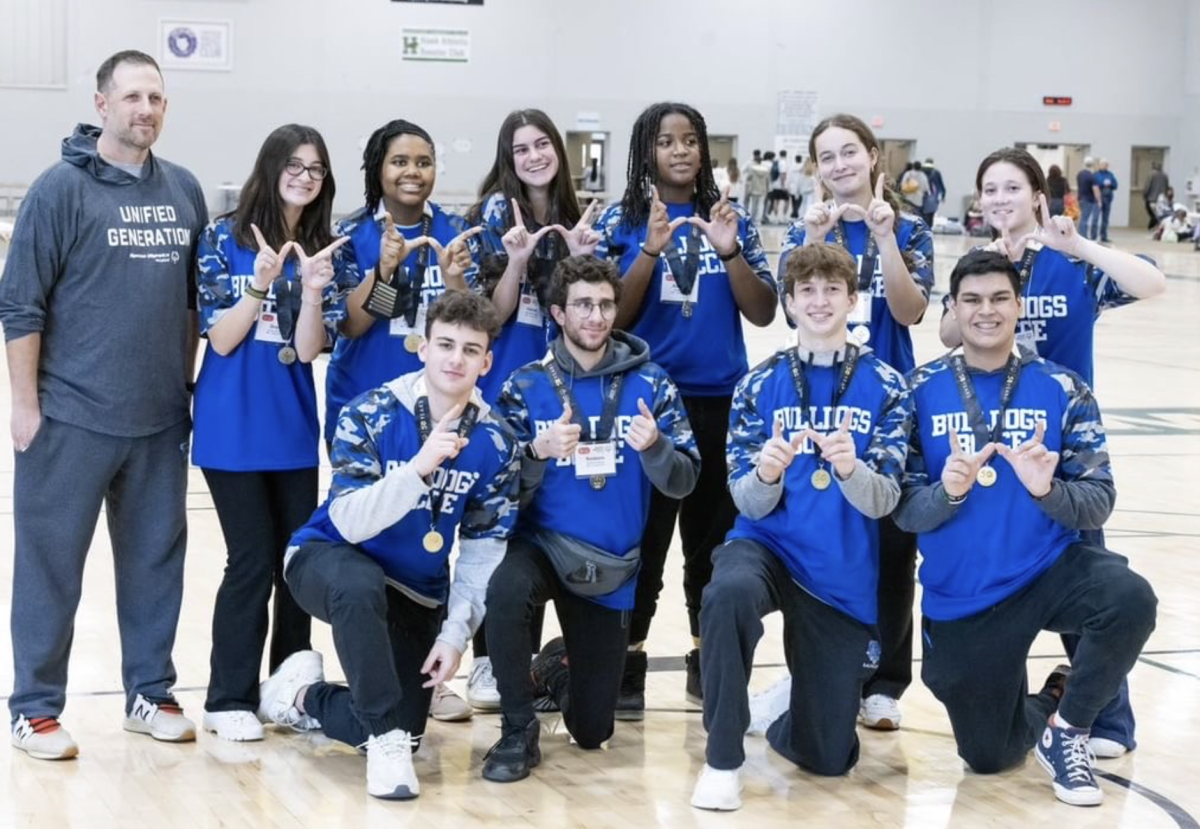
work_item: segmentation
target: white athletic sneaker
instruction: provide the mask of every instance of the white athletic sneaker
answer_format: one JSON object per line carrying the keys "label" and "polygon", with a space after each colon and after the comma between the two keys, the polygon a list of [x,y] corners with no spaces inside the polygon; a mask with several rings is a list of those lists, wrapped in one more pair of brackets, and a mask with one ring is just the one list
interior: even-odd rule
{"label": "white athletic sneaker", "polygon": [[229,710],[231,711],[205,712],[203,719],[203,727],[205,731],[215,734],[220,739],[237,742],[256,741],[263,740],[265,735],[262,724],[253,712],[242,710]]}
{"label": "white athletic sneaker", "polygon": [[871,694],[860,703],[859,722],[869,729],[889,731],[900,729],[901,713],[897,699],[881,694]]}
{"label": "white athletic sneaker", "polygon": [[134,733],[147,734],[156,740],[170,742],[188,742],[196,740],[195,724],[183,715],[182,708],[172,699],[155,704],[140,694],[135,697],[134,705],[124,720],[124,730]]}
{"label": "white athletic sneaker", "polygon": [[300,651],[289,656],[268,679],[260,685],[260,701],[257,713],[258,719],[265,723],[271,722],[298,730],[312,730],[320,727],[316,720],[301,713],[295,706],[295,699],[300,688],[323,680],[323,658],[317,651]]}
{"label": "white athletic sneaker", "polygon": [[366,743],[367,759],[367,779],[368,793],[376,798],[404,800],[416,798],[419,794],[419,785],[412,762],[412,747],[410,734],[402,730],[394,729],[380,736],[371,735]]}
{"label": "white athletic sneaker", "polygon": [[444,683],[439,683],[434,689],[431,702],[430,715],[437,720],[447,722],[456,722],[468,720],[472,717],[473,708],[468,704]]}
{"label": "white athletic sneaker", "polygon": [[491,660],[486,655],[474,658],[467,685],[467,701],[474,708],[485,711],[493,711],[500,710],[500,696],[492,670]]}
{"label": "white athletic sneaker", "polygon": [[31,720],[20,714],[12,725],[12,746],[25,752],[32,758],[44,760],[60,760],[73,758],[78,755],[78,747],[65,728],[53,717],[36,717]]}
{"label": "white athletic sneaker", "polygon": [[740,768],[732,770],[717,770],[705,764],[697,779],[690,802],[693,807],[706,810],[731,811],[739,809],[742,805],[740,795],[742,788],[740,777]]}
{"label": "white athletic sneaker", "polygon": [[792,679],[789,674],[761,693],[752,695],[749,700],[749,708],[751,720],[746,735],[763,736],[771,724],[789,709]]}
{"label": "white athletic sneaker", "polygon": [[1115,759],[1124,756],[1128,751],[1128,747],[1119,742],[1107,738],[1097,737],[1091,737],[1089,741],[1091,750],[1095,757],[1099,759]]}

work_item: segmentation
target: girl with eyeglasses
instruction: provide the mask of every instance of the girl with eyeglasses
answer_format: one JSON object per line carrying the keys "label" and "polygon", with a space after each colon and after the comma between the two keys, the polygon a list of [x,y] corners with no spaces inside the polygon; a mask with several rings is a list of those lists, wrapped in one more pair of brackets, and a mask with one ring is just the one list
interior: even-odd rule
{"label": "girl with eyeglasses", "polygon": [[335,187],[326,144],[312,127],[289,124],[272,131],[263,144],[235,209],[207,227],[198,245],[198,302],[201,333],[209,339],[194,395],[193,462],[201,468],[210,489],[227,548],[227,562],[214,607],[210,675],[203,725],[220,738],[237,741],[260,740],[265,735],[257,716],[260,668],[268,627],[268,603],[275,588],[269,663],[271,672],[291,653],[310,649],[310,618],[297,606],[282,578],[286,541],[317,507],[319,427],[312,362],[331,341],[345,310],[345,294],[357,280],[356,265],[329,231]]}
{"label": "girl with eyeglasses", "polygon": [[651,105],[637,118],[631,134],[626,190],[620,203],[609,206],[596,224],[602,238],[595,254],[616,260],[623,275],[623,294],[615,324],[649,343],[653,360],[664,368],[678,387],[702,458],[700,477],[691,495],[677,500],[655,491],[642,543],[642,559],[618,717],[640,720],[644,704],[646,657],[643,647],[661,590],[666,556],[678,518],[684,556],[684,588],[694,648],[687,655],[687,695],[697,703],[702,695],[699,668],[699,616],[702,592],[712,575],[711,553],[732,526],[736,513],[726,485],[725,449],[733,387],[749,369],[741,317],[758,326],[769,326],[775,315],[776,290],[756,225],[744,209],[719,193],[713,177],[705,121],[699,112],[685,104],[669,102]]}

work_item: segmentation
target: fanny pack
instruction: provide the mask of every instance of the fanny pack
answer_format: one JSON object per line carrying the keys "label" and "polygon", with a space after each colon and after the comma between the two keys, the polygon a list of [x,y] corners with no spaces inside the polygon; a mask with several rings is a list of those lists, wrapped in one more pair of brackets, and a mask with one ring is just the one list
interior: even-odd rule
{"label": "fanny pack", "polygon": [[640,546],[636,546],[620,556],[613,555],[585,541],[557,532],[543,530],[530,533],[529,540],[546,554],[563,584],[574,594],[584,597],[602,596],[614,592],[636,575],[640,566]]}

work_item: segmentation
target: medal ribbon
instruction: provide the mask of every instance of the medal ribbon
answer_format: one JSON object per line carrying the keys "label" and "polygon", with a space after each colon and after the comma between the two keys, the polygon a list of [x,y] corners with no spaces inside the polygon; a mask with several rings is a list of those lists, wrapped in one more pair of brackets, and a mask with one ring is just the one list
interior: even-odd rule
{"label": "medal ribbon", "polygon": [[616,413],[624,378],[623,374],[614,375],[606,392],[600,420],[594,432],[584,426],[582,409],[575,398],[572,391],[566,383],[551,351],[541,362],[541,366],[549,378],[564,409],[569,405],[572,413],[572,422],[580,426],[589,436],[589,442],[602,442],[611,440],[615,422]]}
{"label": "medal ribbon", "polygon": [[1014,355],[1009,357],[1006,365],[997,419],[989,433],[984,416],[964,359],[961,354],[950,357],[950,363],[966,413],[976,440],[976,452],[987,442],[999,442],[1003,431],[1006,412],[1014,396],[1021,370],[1021,359]]}
{"label": "medal ribbon", "polygon": [[[797,348],[789,348],[787,352],[788,361],[795,389],[799,399],[800,407],[805,422],[810,426],[812,417],[809,405],[809,387],[803,363],[800,359]],[[852,380],[859,356],[859,347],[851,343],[847,343],[837,384],[832,399],[831,410],[836,420],[836,409]],[[818,464],[823,468],[823,460],[817,447]]]}
{"label": "medal ribbon", "polygon": [[[859,274],[858,287],[860,292],[870,289],[874,276],[876,259],[878,255],[878,247],[875,239],[868,229],[866,249],[862,257],[859,267]],[[835,243],[854,255],[848,245],[844,222],[840,218],[833,228]]]}
{"label": "medal ribbon", "polygon": [[298,274],[291,280],[281,271],[280,275],[275,279],[272,286],[274,294],[280,335],[286,345],[290,343],[294,332],[295,322],[301,309],[303,286],[302,280]]}
{"label": "medal ribbon", "polygon": [[682,260],[677,246],[673,238],[664,253],[668,267],[680,292],[686,297],[691,294],[699,268],[700,229],[693,225],[689,225],[689,231],[686,242],[686,251]]}

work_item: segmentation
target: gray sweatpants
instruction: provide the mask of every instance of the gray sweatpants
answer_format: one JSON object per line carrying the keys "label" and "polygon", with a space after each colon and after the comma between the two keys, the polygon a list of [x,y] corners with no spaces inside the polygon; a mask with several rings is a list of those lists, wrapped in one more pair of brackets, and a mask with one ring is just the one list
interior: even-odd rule
{"label": "gray sweatpants", "polygon": [[117,615],[122,651],[122,679],[129,710],[137,693],[151,700],[168,699],[176,674],[171,656],[181,604],[186,532],[187,453],[190,425],[186,420],[157,434],[138,438],[113,437],[45,418],[28,450],[16,454],[14,484],[15,545],[11,629],[15,674],[9,705],[12,718],[58,716],[64,708],[69,659],[85,561],[103,502],[106,506],[115,570]]}

